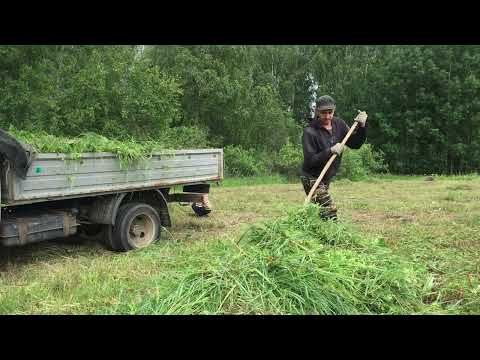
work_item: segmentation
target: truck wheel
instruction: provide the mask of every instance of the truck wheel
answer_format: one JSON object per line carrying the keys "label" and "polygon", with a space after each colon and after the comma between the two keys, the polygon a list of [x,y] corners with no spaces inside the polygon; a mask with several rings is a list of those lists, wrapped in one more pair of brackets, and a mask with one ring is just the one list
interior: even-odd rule
{"label": "truck wheel", "polygon": [[143,248],[151,244],[159,237],[161,225],[160,217],[155,209],[149,205],[142,203],[128,203],[120,207],[113,230],[111,234],[111,243],[113,250],[120,251],[126,251],[136,249]]}

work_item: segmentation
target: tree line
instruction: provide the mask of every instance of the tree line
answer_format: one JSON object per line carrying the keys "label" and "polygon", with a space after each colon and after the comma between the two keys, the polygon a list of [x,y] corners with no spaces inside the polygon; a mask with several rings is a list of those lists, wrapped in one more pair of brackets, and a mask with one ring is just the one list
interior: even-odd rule
{"label": "tree line", "polygon": [[[0,127],[47,131],[57,135],[76,136],[85,132],[94,132],[114,138],[157,139],[168,134],[195,140],[199,145],[240,149],[267,159],[288,149],[299,149],[301,135],[315,95],[329,94],[337,100],[337,114],[351,124],[358,108],[369,113],[368,141],[375,151],[381,152],[390,170],[396,173],[465,173],[479,170],[480,160],[480,46],[455,46],[413,45],[409,46],[369,45],[291,45],[287,46],[247,45],[117,46],[39,45],[33,46],[0,46]],[[172,128],[182,131],[165,131]]]}

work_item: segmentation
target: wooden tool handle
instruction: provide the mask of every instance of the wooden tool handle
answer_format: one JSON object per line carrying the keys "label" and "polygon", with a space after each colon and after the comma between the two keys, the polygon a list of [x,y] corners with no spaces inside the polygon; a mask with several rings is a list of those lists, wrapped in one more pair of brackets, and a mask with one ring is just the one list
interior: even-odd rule
{"label": "wooden tool handle", "polygon": [[[304,205],[308,204],[310,201],[312,197],[314,192],[330,167],[334,160],[336,159],[337,155],[335,152],[328,161],[317,179],[314,185],[311,189],[306,199],[305,200]],[[345,137],[341,143],[344,146],[358,125],[359,124],[356,120]]]}

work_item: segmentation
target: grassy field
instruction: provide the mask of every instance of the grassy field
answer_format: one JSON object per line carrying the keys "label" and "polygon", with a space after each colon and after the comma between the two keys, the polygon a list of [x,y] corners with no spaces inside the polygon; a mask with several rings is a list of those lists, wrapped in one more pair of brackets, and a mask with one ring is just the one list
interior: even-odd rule
{"label": "grassy field", "polygon": [[[190,207],[172,203],[171,212],[173,227],[162,233],[163,240],[141,251],[118,254],[103,249],[99,244],[74,242],[70,239],[33,244],[20,248],[0,248],[0,314],[110,314],[157,313],[153,299],[161,299],[167,296],[174,285],[188,273],[202,266],[219,262],[217,250],[236,241],[249,225],[285,215],[288,209],[303,203],[305,196],[300,183],[286,183],[276,176],[256,179],[230,179],[212,187],[210,199],[215,208],[210,216],[203,218],[196,217]],[[413,264],[424,264],[434,279],[428,301],[439,304],[439,313],[480,314],[480,176],[437,177],[434,181],[427,181],[421,176],[384,176],[356,182],[341,180],[332,184],[331,193],[339,208],[340,221],[351,226],[359,233],[383,239],[392,251]]]}

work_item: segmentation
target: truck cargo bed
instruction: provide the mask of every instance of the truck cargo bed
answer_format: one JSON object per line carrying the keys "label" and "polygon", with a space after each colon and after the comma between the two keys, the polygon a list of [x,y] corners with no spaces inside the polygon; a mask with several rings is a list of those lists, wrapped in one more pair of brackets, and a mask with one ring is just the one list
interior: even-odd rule
{"label": "truck cargo bed", "polygon": [[18,177],[8,164],[2,167],[1,181],[2,203],[8,205],[13,205],[86,196],[91,196],[116,192],[130,191],[209,181],[217,181],[223,179],[223,149],[202,149],[198,150],[178,150],[165,153],[156,153],[149,160],[137,162],[126,168],[122,168],[119,158],[111,153],[83,153],[79,159],[70,159],[64,154],[42,153],[36,154],[29,168],[25,179]]}

